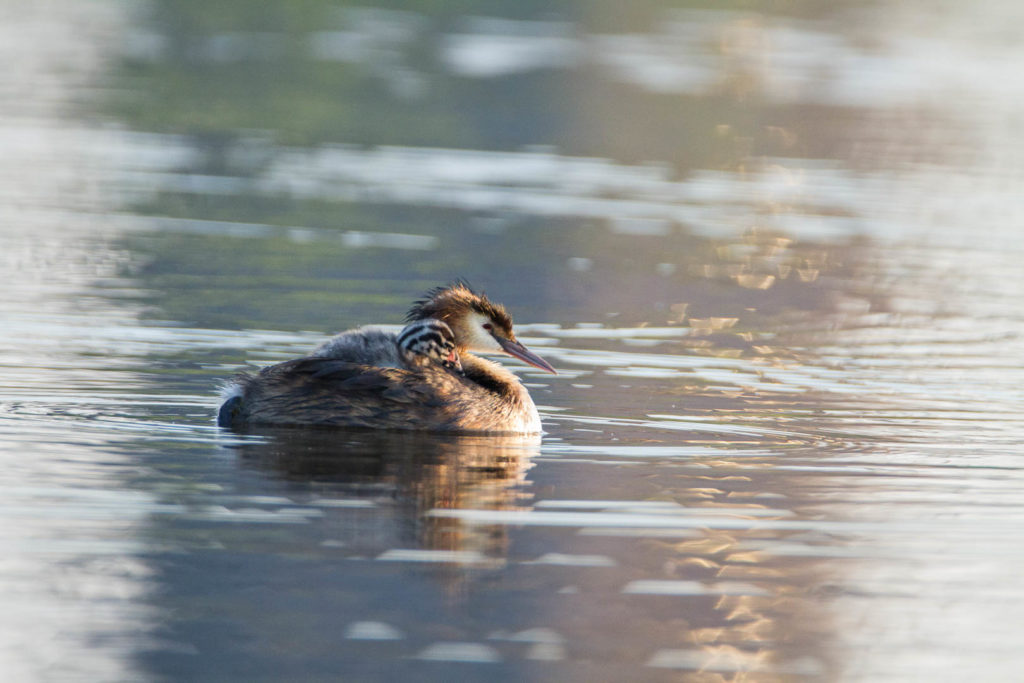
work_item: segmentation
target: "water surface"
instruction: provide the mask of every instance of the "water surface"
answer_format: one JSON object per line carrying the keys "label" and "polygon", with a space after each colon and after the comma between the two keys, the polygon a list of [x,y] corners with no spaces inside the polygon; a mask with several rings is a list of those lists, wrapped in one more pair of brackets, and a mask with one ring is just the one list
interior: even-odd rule
{"label": "water surface", "polygon": [[[1,659],[12,680],[965,680],[1011,680],[1021,666],[1024,354],[1020,133],[1022,96],[1016,4],[888,3],[707,10],[655,2],[625,13],[568,3],[546,10],[513,2],[458,12],[310,3],[229,10],[160,3],[77,3],[13,10],[0,27],[0,51],[10,64],[1,87],[0,384]],[[235,434],[214,427],[217,385],[235,372],[303,354],[332,332],[362,323],[397,324],[414,297],[460,275],[511,307],[522,339],[560,369],[555,377],[510,361],[540,405],[547,433],[536,439],[286,430]]]}

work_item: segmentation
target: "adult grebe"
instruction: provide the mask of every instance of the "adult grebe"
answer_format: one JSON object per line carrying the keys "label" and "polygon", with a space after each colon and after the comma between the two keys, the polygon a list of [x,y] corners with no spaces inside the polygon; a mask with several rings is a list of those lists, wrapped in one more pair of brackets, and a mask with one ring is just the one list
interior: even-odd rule
{"label": "adult grebe", "polygon": [[498,364],[476,356],[472,352],[504,352],[538,368],[555,374],[554,367],[519,343],[512,332],[512,318],[504,308],[460,283],[431,290],[424,299],[416,302],[406,316],[408,324],[397,336],[375,328],[358,328],[338,335],[318,347],[310,356],[273,365],[255,374],[240,374],[226,386],[217,424],[236,428],[248,425],[304,426],[309,425],[387,429],[535,433],[541,430],[540,416],[528,392],[515,375]]}

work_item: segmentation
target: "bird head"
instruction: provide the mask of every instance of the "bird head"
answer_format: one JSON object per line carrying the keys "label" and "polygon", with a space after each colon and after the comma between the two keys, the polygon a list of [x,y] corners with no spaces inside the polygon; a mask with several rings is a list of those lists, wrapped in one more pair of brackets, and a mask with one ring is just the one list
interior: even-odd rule
{"label": "bird head", "polygon": [[433,319],[424,319],[411,322],[399,333],[396,341],[403,360],[409,367],[425,367],[432,363],[438,364],[461,373],[462,368],[453,331],[445,322]]}
{"label": "bird head", "polygon": [[448,286],[436,288],[428,292],[424,298],[416,302],[406,317],[408,321],[435,319],[444,322],[451,328],[459,351],[473,351],[487,353],[501,352],[510,355],[547,372],[557,374],[554,368],[546,361],[532,352],[517,340],[514,334],[512,318],[504,307],[489,300],[484,294],[475,292],[463,281]]}

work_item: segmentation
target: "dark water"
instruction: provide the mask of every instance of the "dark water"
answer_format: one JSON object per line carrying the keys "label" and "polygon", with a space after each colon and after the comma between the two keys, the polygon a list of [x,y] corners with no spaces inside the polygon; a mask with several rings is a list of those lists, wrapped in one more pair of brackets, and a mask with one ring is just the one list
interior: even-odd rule
{"label": "dark water", "polygon": [[[338,3],[55,3],[7,7],[0,29],[0,54],[11,67],[0,80],[0,502],[0,667],[8,680],[334,680],[753,681],[1014,680],[1024,663],[1024,396],[1024,278],[1022,8],[1014,3],[745,3],[710,9],[681,4],[501,3],[352,7]],[[557,377],[515,366],[542,409],[543,439],[288,431],[235,435],[213,427],[217,384],[238,370],[303,354],[331,332],[361,323],[395,324],[419,293],[461,275],[511,307],[524,340],[560,369]]]}

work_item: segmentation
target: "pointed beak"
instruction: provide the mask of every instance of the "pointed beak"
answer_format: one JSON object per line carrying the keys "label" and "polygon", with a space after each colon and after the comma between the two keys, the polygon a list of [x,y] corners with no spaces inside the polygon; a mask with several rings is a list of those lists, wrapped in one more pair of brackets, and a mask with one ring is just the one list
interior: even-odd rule
{"label": "pointed beak", "polygon": [[533,366],[556,375],[557,371],[546,361],[537,355],[530,351],[524,346],[518,342],[501,338],[496,336],[495,339],[506,353],[523,361]]}

